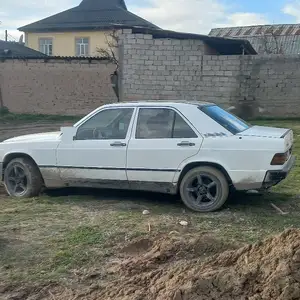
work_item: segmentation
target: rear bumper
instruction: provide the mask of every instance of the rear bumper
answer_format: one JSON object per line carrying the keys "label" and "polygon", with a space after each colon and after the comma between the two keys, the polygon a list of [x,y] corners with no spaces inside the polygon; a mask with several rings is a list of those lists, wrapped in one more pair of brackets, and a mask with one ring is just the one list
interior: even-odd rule
{"label": "rear bumper", "polygon": [[265,177],[262,188],[269,188],[278,184],[286,178],[294,166],[296,161],[296,157],[292,155],[287,164],[283,169],[279,170],[277,170],[267,171]]}

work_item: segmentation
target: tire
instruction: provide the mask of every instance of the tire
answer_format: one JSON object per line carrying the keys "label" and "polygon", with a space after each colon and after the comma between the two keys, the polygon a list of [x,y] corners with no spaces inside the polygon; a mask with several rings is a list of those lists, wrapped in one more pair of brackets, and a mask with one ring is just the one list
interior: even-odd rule
{"label": "tire", "polygon": [[[38,168],[34,162],[31,159],[24,157],[14,159],[9,162],[4,171],[4,184],[7,192],[10,196],[20,198],[29,198],[34,197],[39,195],[42,189],[43,185],[43,180],[40,172]],[[18,185],[18,188],[15,187]]]}
{"label": "tire", "polygon": [[221,208],[224,204],[228,198],[229,192],[229,185],[227,180],[223,173],[217,169],[212,167],[206,166],[201,166],[193,169],[187,172],[187,173],[183,178],[180,184],[180,195],[182,200],[187,207],[192,210],[198,212],[212,212],[217,210]]}

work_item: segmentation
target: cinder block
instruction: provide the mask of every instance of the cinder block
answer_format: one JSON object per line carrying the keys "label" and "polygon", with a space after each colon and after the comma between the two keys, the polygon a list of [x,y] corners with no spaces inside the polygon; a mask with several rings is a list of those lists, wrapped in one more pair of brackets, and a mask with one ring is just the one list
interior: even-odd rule
{"label": "cinder block", "polygon": [[146,40],[150,40],[154,37],[150,34],[146,34],[142,36],[144,37],[143,38]]}
{"label": "cinder block", "polygon": [[192,46],[190,45],[184,45],[183,47],[183,51],[191,51],[192,50]]}
{"label": "cinder block", "polygon": [[155,39],[154,42],[154,44],[158,46],[163,45],[163,41],[160,39]]}
{"label": "cinder block", "polygon": [[131,34],[132,33],[132,29],[124,29],[122,30],[123,34]]}
{"label": "cinder block", "polygon": [[154,52],[155,57],[156,56],[160,56],[163,55],[163,51],[160,51],[158,50]]}
{"label": "cinder block", "polygon": [[163,41],[163,45],[172,45],[172,40],[168,39],[164,39]]}

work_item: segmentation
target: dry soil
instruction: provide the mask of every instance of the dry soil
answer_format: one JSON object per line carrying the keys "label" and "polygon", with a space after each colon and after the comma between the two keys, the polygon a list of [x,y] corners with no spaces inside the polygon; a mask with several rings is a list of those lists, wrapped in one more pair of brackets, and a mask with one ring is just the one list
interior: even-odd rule
{"label": "dry soil", "polygon": [[237,249],[235,245],[229,245],[221,241],[205,235],[194,240],[187,237],[167,236],[154,240],[144,238],[133,242],[119,250],[119,260],[110,263],[104,274],[95,272],[86,278],[86,287],[83,280],[78,286],[68,288],[53,284],[48,286],[25,288],[18,290],[0,290],[6,299],[49,299],[130,300],[225,300],[229,299],[246,300],[285,300],[300,299],[300,229],[290,229],[281,234],[252,245],[247,245]]}

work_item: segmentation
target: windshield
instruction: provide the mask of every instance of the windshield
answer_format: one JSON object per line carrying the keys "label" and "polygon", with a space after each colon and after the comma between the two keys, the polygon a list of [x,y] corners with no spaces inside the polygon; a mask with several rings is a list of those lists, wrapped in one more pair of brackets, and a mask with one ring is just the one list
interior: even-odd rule
{"label": "windshield", "polygon": [[247,129],[251,127],[251,125],[247,124],[247,123],[236,116],[224,110],[220,107],[216,105],[209,105],[207,106],[199,107],[201,111],[202,111],[207,115],[210,117],[219,124],[225,128],[233,134],[236,134],[246,130]]}

